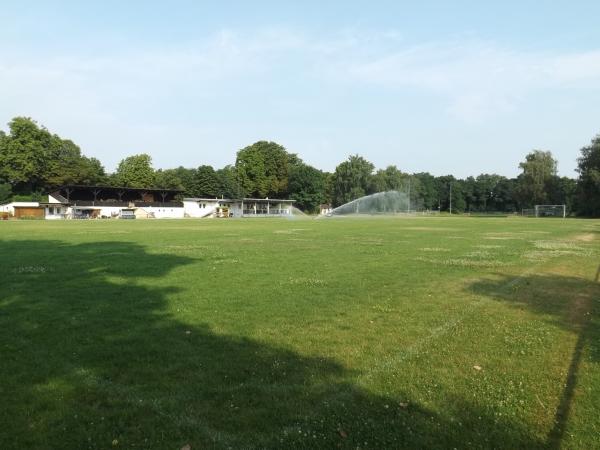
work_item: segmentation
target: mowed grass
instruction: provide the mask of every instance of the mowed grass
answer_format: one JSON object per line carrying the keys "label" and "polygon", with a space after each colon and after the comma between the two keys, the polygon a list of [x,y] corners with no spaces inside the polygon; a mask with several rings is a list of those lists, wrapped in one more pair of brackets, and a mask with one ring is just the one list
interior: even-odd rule
{"label": "mowed grass", "polygon": [[434,217],[430,218],[283,220],[274,219],[137,221],[0,222],[0,449],[86,449],[133,448],[151,449],[208,448],[600,448],[600,284],[595,279],[600,263],[600,221],[547,219]]}

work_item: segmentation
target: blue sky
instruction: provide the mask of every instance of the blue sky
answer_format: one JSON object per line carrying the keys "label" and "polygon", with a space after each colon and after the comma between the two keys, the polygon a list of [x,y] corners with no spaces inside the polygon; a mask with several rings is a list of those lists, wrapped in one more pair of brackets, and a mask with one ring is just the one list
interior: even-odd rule
{"label": "blue sky", "polygon": [[404,171],[465,176],[491,172],[514,177],[525,154],[535,148],[552,151],[559,161],[559,173],[573,177],[579,149],[600,131],[600,2],[526,1],[483,2],[317,1],[127,2],[4,2],[0,6],[0,123],[5,124],[16,115],[30,116],[60,136],[74,140],[86,154],[100,158],[111,171],[122,157],[143,151],[152,155],[156,167],[212,165],[219,167],[235,162],[235,151],[260,139],[275,140],[308,162],[329,171],[350,154],[359,153],[381,168],[393,163]]}

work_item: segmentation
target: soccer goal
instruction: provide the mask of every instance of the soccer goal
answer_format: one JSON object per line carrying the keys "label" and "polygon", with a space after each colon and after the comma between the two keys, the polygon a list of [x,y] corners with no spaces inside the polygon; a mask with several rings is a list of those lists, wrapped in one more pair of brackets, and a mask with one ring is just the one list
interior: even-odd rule
{"label": "soccer goal", "polygon": [[535,217],[559,217],[566,218],[566,205],[535,205],[534,209]]}

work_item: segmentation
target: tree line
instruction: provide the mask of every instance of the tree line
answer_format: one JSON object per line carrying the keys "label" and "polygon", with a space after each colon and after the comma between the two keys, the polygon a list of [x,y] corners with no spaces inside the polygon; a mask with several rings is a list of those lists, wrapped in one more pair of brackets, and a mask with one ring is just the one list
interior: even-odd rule
{"label": "tree line", "polygon": [[8,200],[34,200],[56,187],[68,184],[150,187],[183,190],[183,196],[211,198],[220,197],[293,198],[299,208],[307,212],[316,212],[320,204],[327,203],[335,207],[365,195],[388,190],[400,190],[410,195],[412,205],[419,209],[447,211],[451,206],[453,212],[518,212],[537,204],[565,204],[570,213],[586,216],[600,216],[600,135],[595,137],[588,146],[582,148],[578,163],[578,179],[557,176],[557,161],[549,151],[532,150],[519,165],[520,173],[515,179],[495,174],[485,174],[459,179],[451,175],[435,176],[429,173],[407,173],[393,165],[377,170],[373,164],[360,155],[351,155],[331,172],[323,171],[305,163],[297,154],[289,152],[281,145],[274,142],[260,141],[239,150],[234,164],[218,169],[206,164],[195,168],[154,169],[150,155],[138,154],[124,158],[113,173],[108,173],[98,159],[86,157],[75,143],[52,133],[28,117],[16,117],[8,123],[8,133],[0,131],[0,202]]}

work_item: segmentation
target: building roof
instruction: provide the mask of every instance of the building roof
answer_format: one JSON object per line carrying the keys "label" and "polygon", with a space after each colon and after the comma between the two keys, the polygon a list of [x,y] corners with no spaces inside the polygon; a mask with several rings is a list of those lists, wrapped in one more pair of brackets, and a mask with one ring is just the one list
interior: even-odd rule
{"label": "building roof", "polygon": [[40,203],[36,201],[36,202],[30,201],[32,202],[16,201],[11,201],[0,204],[0,206],[24,207],[35,207],[39,206]]}
{"label": "building roof", "polygon": [[165,189],[157,187],[150,187],[138,188],[122,186],[96,185],[79,185],[73,184],[71,185],[64,185],[56,188],[51,191],[55,192],[66,189],[88,189],[117,190],[125,190],[141,192],[160,192],[181,193],[185,191],[178,189]]}
{"label": "building roof", "polygon": [[258,198],[239,198],[235,199],[223,198],[183,198],[183,201],[209,201],[213,202],[217,201],[224,202],[239,202],[243,201],[262,202],[285,202],[292,203],[295,201],[291,199]]}
{"label": "building roof", "polygon": [[48,196],[51,196],[58,201],[62,203],[68,203],[68,201],[65,197],[61,195],[59,191],[54,191],[56,192],[49,193]]}
{"label": "building roof", "polygon": [[294,201],[295,200],[289,199],[283,199],[267,198],[263,199],[257,198],[244,198],[240,200],[246,201],[261,202],[286,202],[293,203]]}

